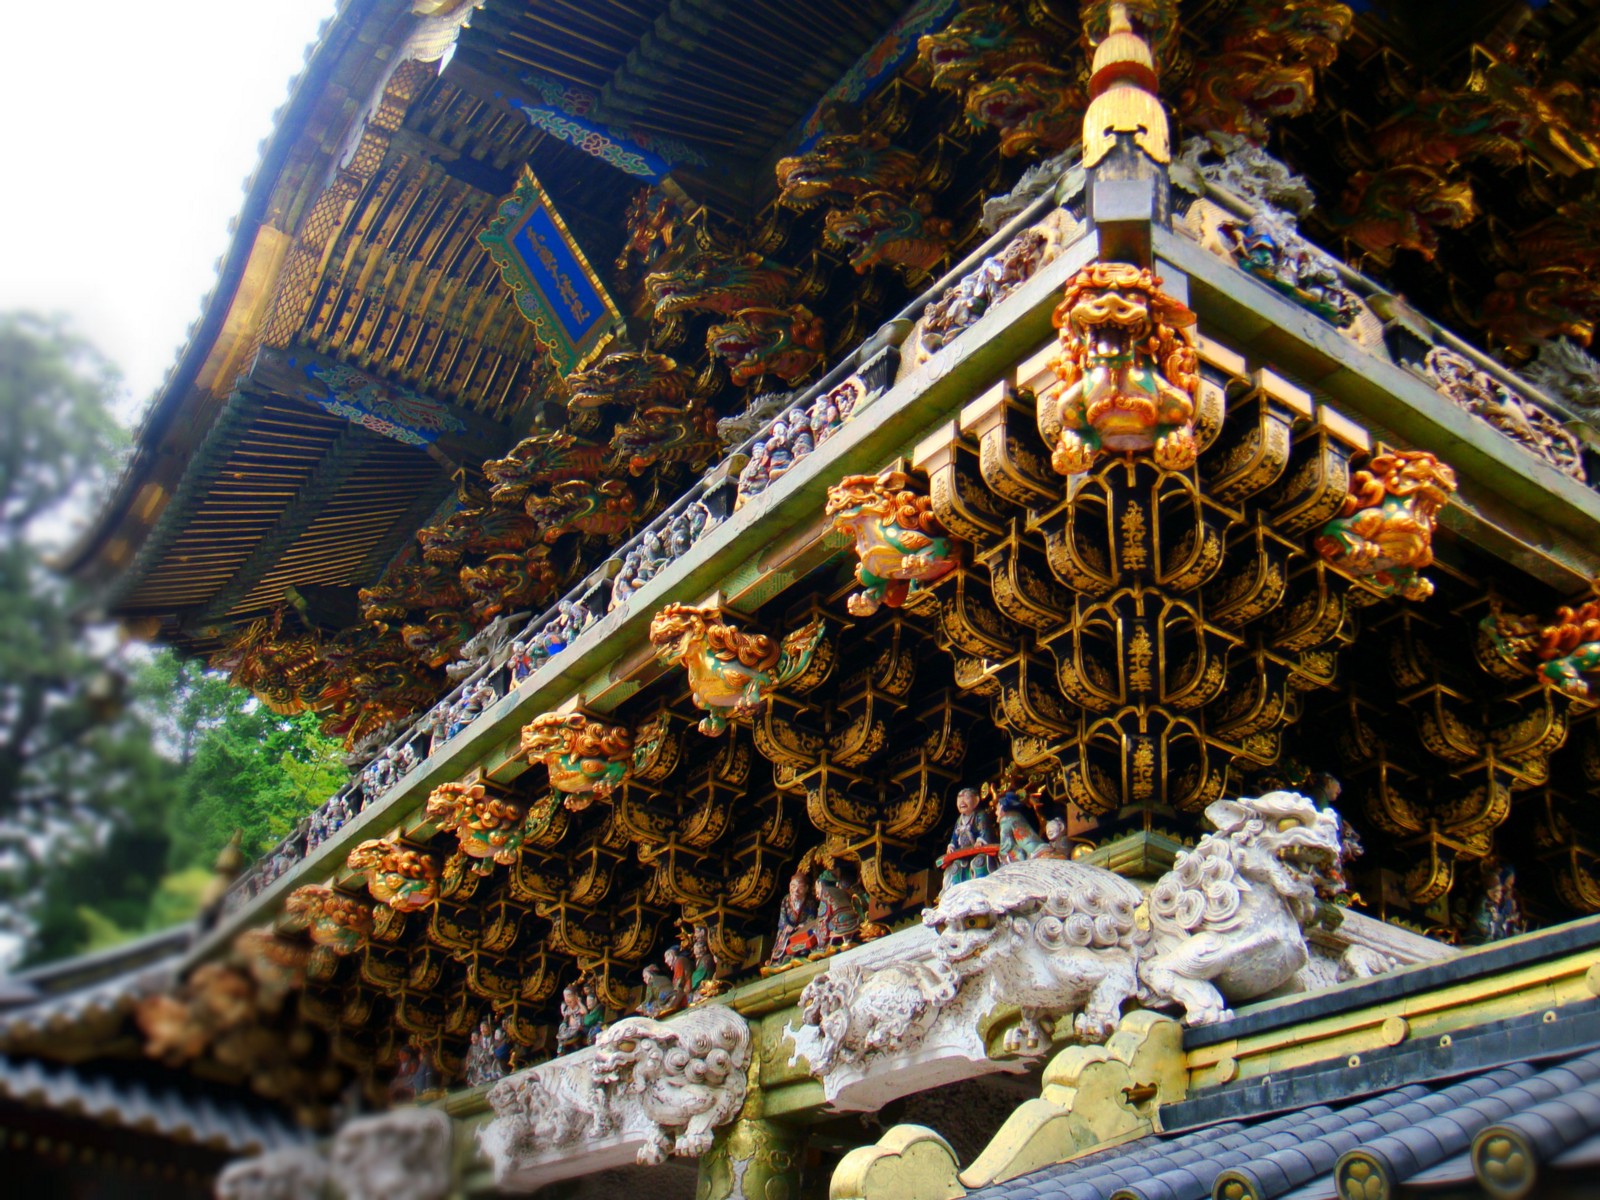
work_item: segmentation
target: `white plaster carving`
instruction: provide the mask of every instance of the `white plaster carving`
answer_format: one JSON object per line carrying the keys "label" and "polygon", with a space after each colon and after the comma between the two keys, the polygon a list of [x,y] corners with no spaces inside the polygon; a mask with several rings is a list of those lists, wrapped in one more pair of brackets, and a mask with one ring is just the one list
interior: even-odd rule
{"label": "white plaster carving", "polygon": [[710,1150],[713,1129],[733,1119],[745,1102],[751,1056],[749,1025],[731,1009],[719,1005],[691,1011],[671,1023],[636,1016],[623,1019],[604,1031],[597,1043],[592,1077],[617,1104],[619,1092],[635,1102],[655,1129],[653,1138],[638,1153],[638,1161],[646,1166],[661,1163],[669,1153],[693,1158]]}
{"label": "white plaster carving", "polygon": [[317,1150],[307,1147],[285,1149],[229,1163],[220,1173],[215,1186],[216,1200],[312,1200],[322,1194],[328,1171],[327,1162]]}
{"label": "white plaster carving", "polygon": [[1204,196],[1210,188],[1217,188],[1230,193],[1253,209],[1270,208],[1282,214],[1290,226],[1314,205],[1316,196],[1305,180],[1259,146],[1240,136],[1213,134],[1191,136],[1184,141],[1170,168],[1171,182],[1194,195]]}
{"label": "white plaster carving", "polygon": [[1144,898],[1136,885],[1105,869],[1070,860],[1041,858],[1008,864],[986,876],[955,885],[943,893],[936,908],[924,914],[924,922],[938,933],[937,954],[963,979],[981,979],[995,1002],[1021,1008],[1022,1025],[1008,1037],[1007,1049],[1033,1054],[1047,1050],[1055,1019],[1071,1013],[1074,1033],[1082,1040],[1101,1042],[1114,1031],[1123,1002],[1135,992],[1135,910]]}
{"label": "white plaster carving", "polygon": [[1600,409],[1600,362],[1579,346],[1563,337],[1541,343],[1534,361],[1521,369],[1521,374],[1538,388],[1592,414],[1593,410]]}
{"label": "white plaster carving", "polygon": [[346,1200],[446,1200],[451,1191],[451,1122],[444,1113],[429,1108],[400,1108],[385,1114],[351,1121],[336,1134],[330,1153],[332,1177]]}
{"label": "white plaster carving", "polygon": [[990,1059],[984,1034],[1000,1009],[1010,1005],[1022,1010],[1021,1027],[1008,1031],[1006,1050],[1028,1056],[1048,1050],[1054,1024],[1080,1041],[1103,1041],[1131,998],[1151,1007],[1182,1006],[1191,1025],[1223,1019],[1232,1004],[1325,987],[1456,954],[1452,948],[1344,908],[1334,921],[1322,899],[1336,890],[1339,817],[1294,792],[1273,792],[1261,797],[1216,801],[1205,814],[1217,827],[1145,893],[1137,883],[1083,862],[1044,858],[1004,865],[986,877],[948,887],[919,929],[904,930],[840,955],[807,986],[800,1000],[801,1021],[787,1031],[794,1047],[792,1062],[804,1061],[834,1110],[874,1110],[902,1095],[992,1072],[1025,1070],[1025,1062]]}
{"label": "white plaster carving", "polygon": [[803,1061],[823,1086],[825,1101],[838,1111],[875,1111],[901,1096],[988,1074],[1026,1070],[1025,1061],[990,1059],[983,1032],[997,1002],[985,987],[968,985],[936,952],[937,934],[921,926],[901,931],[830,958],[828,971],[812,979],[800,998],[801,1021],[786,1031],[794,1047],[791,1062]]}
{"label": "white plaster carving", "polygon": [[496,1116],[478,1132],[480,1146],[493,1165],[497,1184],[534,1187],[630,1162],[658,1165],[670,1154],[695,1158],[710,1149],[714,1129],[734,1119],[745,1101],[752,1054],[749,1026],[731,1007],[712,1005],[691,1009],[666,1022],[631,1016],[609,1027],[594,1046],[506,1077],[487,1096]]}
{"label": "white plaster carving", "polygon": [[1140,953],[1139,978],[1154,1000],[1181,1003],[1189,1025],[1209,1024],[1232,1015],[1227,1005],[1258,998],[1289,985],[1310,959],[1305,930],[1316,914],[1319,895],[1332,895],[1340,851],[1338,815],[1297,793],[1279,791],[1256,798],[1216,801],[1205,810],[1216,831],[1182,854],[1149,894],[1152,940]]}
{"label": "white plaster carving", "polygon": [[802,994],[801,1013],[804,1024],[817,1028],[821,1039],[805,1057],[814,1071],[827,1074],[839,1063],[860,1064],[876,1056],[901,1056],[920,1047],[931,1025],[942,1009],[954,999],[961,979],[946,963],[938,960],[931,962],[895,962],[876,969],[846,962],[813,979]]}
{"label": "white plaster carving", "polygon": [[980,225],[984,232],[991,235],[1024,210],[1037,198],[1057,185],[1062,178],[1074,173],[1077,177],[1069,187],[1069,192],[1082,191],[1084,172],[1079,164],[1080,152],[1076,146],[1030,166],[1007,193],[990,197],[984,200]]}

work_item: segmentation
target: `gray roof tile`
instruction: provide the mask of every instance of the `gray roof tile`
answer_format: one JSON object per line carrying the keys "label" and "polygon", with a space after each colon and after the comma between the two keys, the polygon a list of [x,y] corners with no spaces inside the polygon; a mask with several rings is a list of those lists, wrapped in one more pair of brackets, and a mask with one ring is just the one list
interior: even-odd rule
{"label": "gray roof tile", "polygon": [[975,1200],[1197,1200],[1228,1195],[1252,1195],[1267,1200],[1334,1200],[1337,1172],[1352,1161],[1383,1178],[1387,1196],[1407,1180],[1440,1185],[1468,1180],[1479,1167],[1476,1148],[1487,1136],[1508,1135],[1527,1148],[1524,1158],[1564,1170],[1600,1165],[1600,1049],[1589,1049],[1555,1062],[1513,1062],[1460,1077],[1408,1083],[1343,1104],[1314,1106],[1152,1136],[971,1193]]}
{"label": "gray roof tile", "polygon": [[308,1136],[277,1114],[248,1110],[238,1105],[203,1095],[186,1096],[172,1089],[134,1080],[115,1080],[91,1074],[87,1069],[0,1058],[0,1096],[23,1104],[75,1114],[106,1125],[142,1130],[178,1141],[203,1144],[235,1154],[256,1153],[304,1143]]}

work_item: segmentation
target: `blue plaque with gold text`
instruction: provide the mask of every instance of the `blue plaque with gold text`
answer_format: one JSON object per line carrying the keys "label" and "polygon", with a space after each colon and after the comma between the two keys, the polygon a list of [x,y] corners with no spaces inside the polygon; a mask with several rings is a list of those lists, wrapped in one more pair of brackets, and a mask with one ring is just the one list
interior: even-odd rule
{"label": "blue plaque with gold text", "polygon": [[622,319],[620,313],[531,171],[526,168],[511,197],[500,205],[497,217],[478,237],[510,287],[520,311],[533,325],[537,337],[551,355],[558,372],[563,377],[588,365],[615,337]]}

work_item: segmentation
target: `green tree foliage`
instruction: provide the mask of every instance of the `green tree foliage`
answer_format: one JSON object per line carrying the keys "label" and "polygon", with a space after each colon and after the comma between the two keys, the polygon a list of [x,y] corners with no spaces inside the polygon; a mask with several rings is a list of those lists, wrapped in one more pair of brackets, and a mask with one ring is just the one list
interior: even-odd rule
{"label": "green tree foliage", "polygon": [[28,315],[0,313],[0,935],[24,939],[32,960],[82,951],[192,915],[204,873],[236,828],[248,855],[263,852],[345,779],[336,742],[322,737],[309,717],[278,718],[221,678],[166,651],[119,648],[110,632],[81,622],[92,598],[48,567],[48,555],[62,547],[107,480],[126,437],[108,407],[116,378],[102,358],[58,323]]}
{"label": "green tree foliage", "polygon": [[171,826],[173,868],[210,864],[235,830],[242,830],[242,850],[252,859],[269,850],[307,813],[330,796],[349,776],[341,761],[342,743],[319,733],[317,718],[309,714],[279,717],[215,673],[201,673],[193,662],[182,666],[190,699],[188,709],[173,726],[186,739],[179,758],[184,770]]}

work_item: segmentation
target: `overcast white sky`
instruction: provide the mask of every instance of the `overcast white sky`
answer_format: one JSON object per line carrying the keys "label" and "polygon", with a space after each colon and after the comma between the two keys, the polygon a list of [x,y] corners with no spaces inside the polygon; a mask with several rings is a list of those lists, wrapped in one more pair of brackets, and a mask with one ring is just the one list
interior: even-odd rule
{"label": "overcast white sky", "polygon": [[227,225],[243,204],[243,184],[321,22],[336,8],[336,0],[160,0],[74,0],[73,4],[7,3],[8,60],[0,75],[0,147],[6,164],[0,194],[0,307],[66,311],[124,374],[123,416],[139,413],[173,361],[228,242]]}

